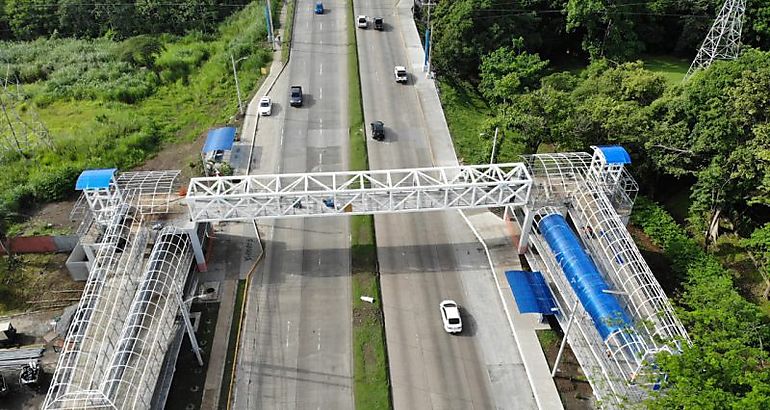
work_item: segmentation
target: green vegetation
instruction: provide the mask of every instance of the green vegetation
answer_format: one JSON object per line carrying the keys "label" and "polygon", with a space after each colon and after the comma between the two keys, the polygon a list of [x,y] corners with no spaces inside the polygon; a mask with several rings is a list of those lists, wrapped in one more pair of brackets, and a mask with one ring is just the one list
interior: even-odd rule
{"label": "green vegetation", "polygon": [[[714,256],[707,253],[659,206],[641,197],[637,203],[632,219],[634,224],[639,225],[655,244],[661,247],[672,265],[672,270],[681,280],[684,287],[679,303],[680,307],[679,316],[687,328],[693,343],[691,347],[686,346],[680,355],[663,355],[657,359],[661,367],[667,371],[669,385],[664,394],[658,395],[647,405],[656,409],[683,408],[763,408],[770,390],[770,376],[765,365],[770,358],[762,343],[770,335],[765,324],[767,319],[757,306],[747,301],[736,292],[731,275]],[[759,246],[767,250],[770,243],[764,238],[758,238]]]}
{"label": "green vegetation", "polygon": [[269,49],[259,45],[265,33],[261,8],[255,3],[230,17],[219,27],[217,36],[197,34],[183,36],[134,37],[120,43],[105,39],[81,40],[66,39],[0,43],[0,63],[10,72],[9,81],[18,83],[16,87],[10,87],[0,95],[9,112],[9,121],[0,122],[2,138],[0,161],[5,171],[0,177],[0,219],[7,221],[17,219],[38,203],[60,200],[71,195],[75,179],[82,169],[100,167],[131,168],[141,163],[165,144],[180,140],[191,140],[210,127],[227,122],[237,105],[229,53],[237,59],[246,57],[239,65],[239,79],[243,90],[251,90],[258,81],[260,67],[265,66],[271,57]]}
{"label": "green vegetation", "polygon": [[237,290],[233,311],[231,324],[228,339],[228,343],[220,392],[218,407],[220,409],[230,409],[235,362],[237,358],[236,351],[238,349],[240,328],[243,320],[244,311],[243,309],[245,298],[246,284],[246,280],[239,280]]}
{"label": "green vegetation", "polygon": [[[350,217],[351,241],[351,250],[353,335],[354,389],[355,405],[357,409],[392,409],[390,393],[384,322],[382,311],[379,275],[377,268],[377,252],[373,216],[368,215]],[[368,158],[365,132],[358,57],[356,45],[356,30],[353,24],[348,24],[348,59],[349,91],[348,100],[350,128],[349,136],[350,140],[349,170],[368,170]],[[348,1],[347,15],[348,21],[353,21],[353,1]],[[373,303],[362,302],[361,296],[374,297]]]}
{"label": "green vegetation", "polygon": [[[376,247],[374,233],[373,216],[353,216],[351,220],[351,243],[353,279],[352,284],[353,322],[354,389],[355,404],[357,409],[391,409],[389,390],[389,383],[384,323],[382,312],[380,288],[376,262]],[[361,300],[361,296],[374,297],[374,303],[368,303]]]}
{"label": "green vegetation", "polygon": [[183,34],[191,31],[213,32],[220,21],[243,7],[244,2],[232,0],[176,0],[171,3],[158,0],[128,1],[101,1],[95,4],[90,4],[77,0],[0,0],[0,39],[32,40],[41,37],[56,37],[60,35],[77,38],[111,37],[126,38],[141,34],[158,34],[162,33]]}
{"label": "green vegetation", "polygon": [[[349,170],[364,170],[368,169],[368,156],[366,148],[366,137],[364,125],[363,111],[359,65],[356,42],[356,29],[353,24],[347,25],[348,43],[348,54],[347,67],[350,80],[348,86],[348,103],[350,127],[349,132],[350,137]],[[352,21],[353,17],[352,0],[349,5],[348,16]]]}
{"label": "green vegetation", "polygon": [[686,59],[669,56],[644,56],[642,59],[645,68],[664,77],[669,85],[675,85],[681,83],[689,68],[691,61]]}
{"label": "green vegetation", "polygon": [[481,134],[485,129],[486,122],[493,118],[493,112],[473,86],[466,82],[439,81],[438,85],[440,92],[442,104],[454,145],[460,161],[469,164],[488,163],[492,148],[492,139],[494,134]]}
{"label": "green vegetation", "polygon": [[296,5],[296,0],[290,0],[287,5],[287,24],[283,32],[284,34],[281,40],[282,54],[282,62],[287,63],[290,55],[292,39],[294,26],[294,20]]}

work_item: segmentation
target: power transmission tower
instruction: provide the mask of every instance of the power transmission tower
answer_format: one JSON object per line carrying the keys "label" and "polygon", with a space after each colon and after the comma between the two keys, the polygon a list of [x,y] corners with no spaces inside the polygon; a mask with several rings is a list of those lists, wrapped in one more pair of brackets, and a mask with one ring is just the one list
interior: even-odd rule
{"label": "power transmission tower", "polygon": [[714,22],[689,69],[684,79],[689,78],[695,71],[706,68],[715,60],[720,59],[728,60],[737,58],[740,51],[740,43],[742,27],[742,20],[746,7],[746,0],[726,0],[719,14]]}

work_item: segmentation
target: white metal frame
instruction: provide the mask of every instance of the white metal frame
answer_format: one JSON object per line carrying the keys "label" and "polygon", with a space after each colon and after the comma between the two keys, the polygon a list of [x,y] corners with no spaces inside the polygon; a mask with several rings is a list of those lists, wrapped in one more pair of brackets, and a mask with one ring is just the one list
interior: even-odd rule
{"label": "white metal frame", "polygon": [[70,325],[43,408],[49,409],[102,407],[109,404],[101,393],[98,385],[104,374],[106,362],[114,350],[139,280],[141,276],[141,263],[149,238],[149,231],[142,226],[142,217],[134,206],[124,203],[116,207],[103,236],[97,244],[98,250],[77,310]]}
{"label": "white metal frame", "polygon": [[251,220],[266,217],[297,217],[345,214],[349,215],[425,211],[455,208],[473,208],[511,205],[522,206],[527,202],[532,182],[523,163],[505,164],[348,172],[335,172],[240,176],[191,179],[186,200],[192,221]]}
{"label": "white metal frame", "polygon": [[163,171],[146,171],[122,172],[118,174],[116,183],[122,189],[136,191],[138,195],[137,207],[142,214],[161,214],[169,212],[169,205],[172,200],[180,197],[173,192],[180,187],[177,179],[181,171],[177,170],[165,170]]}
{"label": "white metal frame", "polygon": [[746,7],[746,0],[726,0],[700,48],[687,73],[685,79],[689,78],[693,73],[701,69],[705,69],[715,61],[720,59],[729,60],[737,58],[740,52],[741,42],[742,22]]}
{"label": "white metal frame", "polygon": [[114,406],[121,409],[149,409],[154,390],[163,360],[173,334],[175,317],[183,305],[179,303],[181,290],[191,266],[193,257],[190,239],[186,231],[173,227],[167,227],[160,232],[146,265],[144,276],[133,299],[126,321],[102,382],[100,389]]}

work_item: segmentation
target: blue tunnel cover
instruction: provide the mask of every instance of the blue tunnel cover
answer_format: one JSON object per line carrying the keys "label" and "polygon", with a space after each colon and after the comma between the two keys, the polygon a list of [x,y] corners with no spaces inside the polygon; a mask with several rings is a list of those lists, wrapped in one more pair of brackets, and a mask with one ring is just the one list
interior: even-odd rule
{"label": "blue tunnel cover", "polygon": [[633,328],[632,322],[613,294],[603,292],[610,288],[593,262],[582,247],[578,239],[562,215],[552,214],[545,217],[539,222],[538,227],[582,304],[593,320],[600,335],[606,341],[611,334],[622,329]]}

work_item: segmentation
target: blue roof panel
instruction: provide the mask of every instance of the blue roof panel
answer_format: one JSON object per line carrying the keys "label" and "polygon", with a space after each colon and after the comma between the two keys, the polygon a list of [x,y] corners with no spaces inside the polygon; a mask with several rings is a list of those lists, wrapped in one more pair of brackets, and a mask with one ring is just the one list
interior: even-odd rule
{"label": "blue roof panel", "polygon": [[231,150],[234,142],[234,138],[237,130],[233,127],[223,127],[209,131],[207,138],[201,152],[206,153],[219,150]]}
{"label": "blue roof panel", "polygon": [[115,167],[110,169],[96,169],[86,170],[81,173],[77,180],[75,189],[77,190],[96,189],[109,187],[110,181],[112,180],[113,176],[117,169]]}
{"label": "blue roof panel", "polygon": [[514,271],[506,271],[505,274],[515,298],[520,313],[539,313],[549,315],[555,314],[556,306],[544,278],[540,272]]}
{"label": "blue roof panel", "polygon": [[608,164],[630,164],[631,160],[630,156],[626,150],[621,146],[598,146],[597,148],[603,153],[605,159]]}

